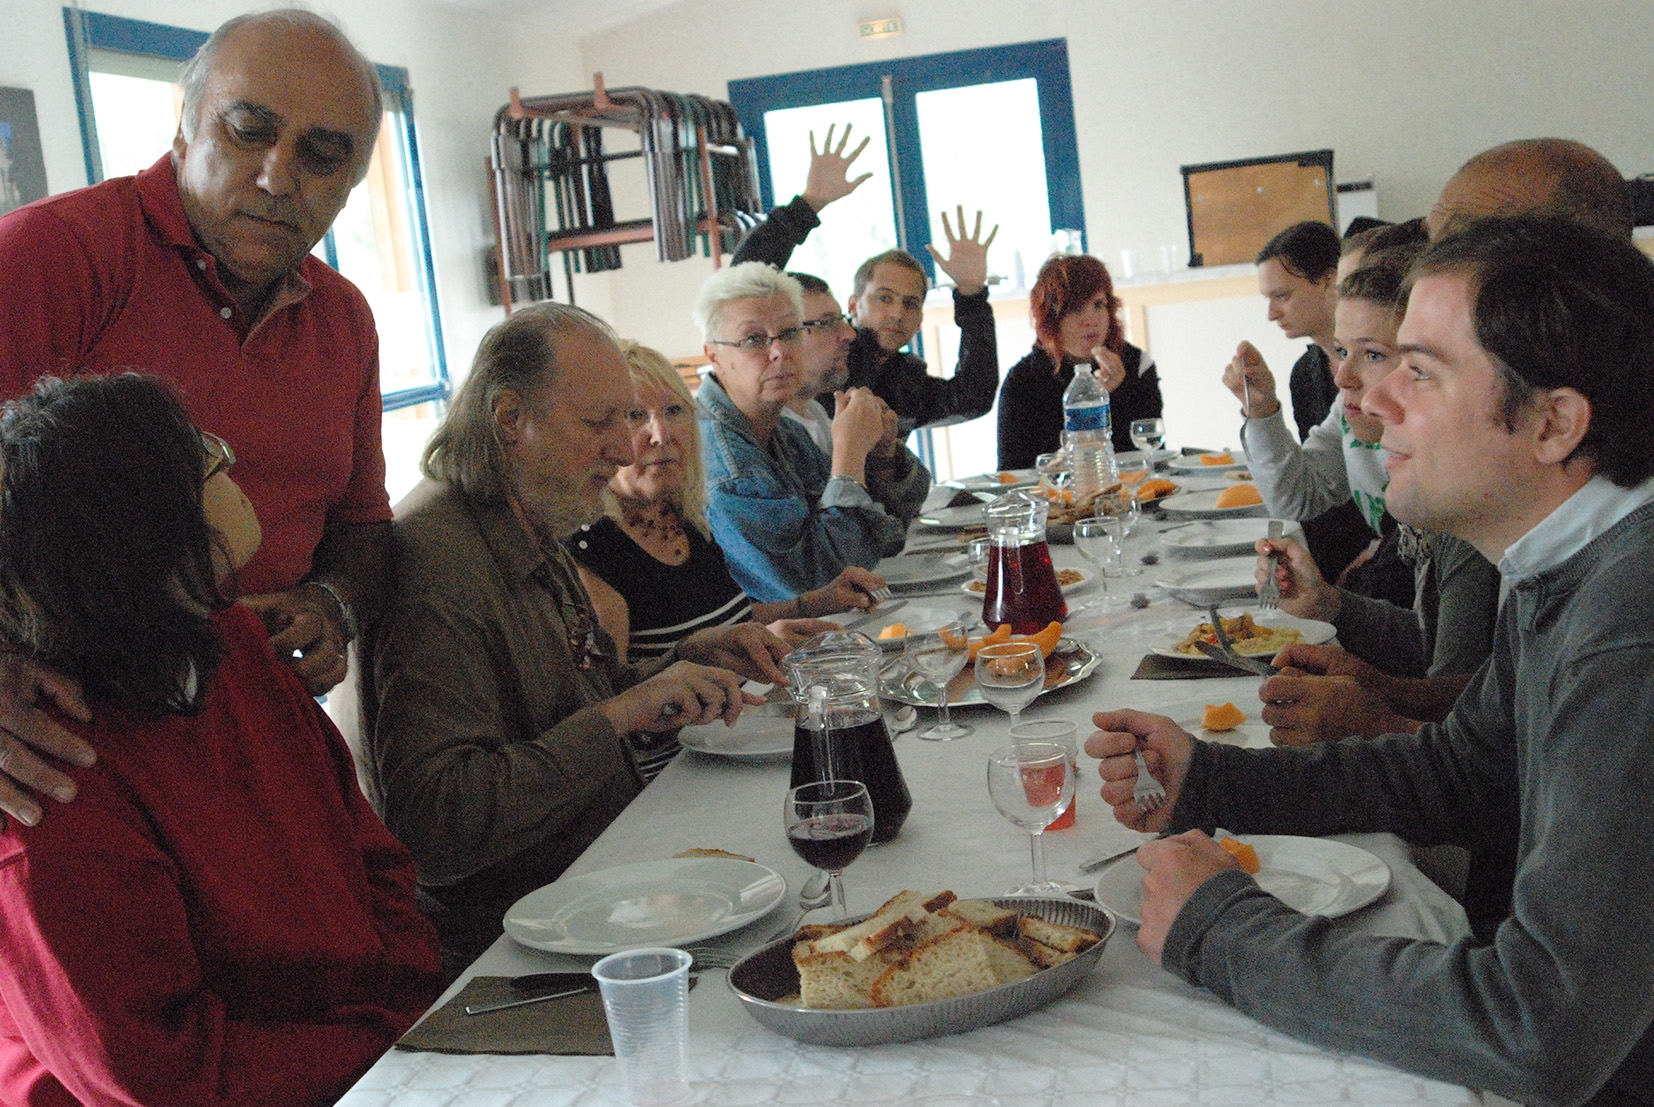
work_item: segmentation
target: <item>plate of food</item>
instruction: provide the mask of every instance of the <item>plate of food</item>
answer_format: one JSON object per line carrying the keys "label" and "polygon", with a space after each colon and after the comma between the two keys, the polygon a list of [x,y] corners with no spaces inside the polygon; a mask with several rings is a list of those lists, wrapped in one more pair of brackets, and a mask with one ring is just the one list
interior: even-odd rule
{"label": "plate of food", "polygon": [[1037,470],[1029,468],[1016,470],[992,472],[945,482],[973,492],[988,492],[996,495],[1008,491],[1032,487],[1038,485],[1040,476]]}
{"label": "plate of food", "polygon": [[791,760],[796,712],[796,704],[787,688],[776,686],[766,690],[760,685],[752,687],[754,692],[765,696],[765,704],[745,706],[733,727],[720,722],[683,727],[679,732],[678,739],[682,747],[706,756],[753,762]]}
{"label": "plate of food", "polygon": [[899,651],[905,648],[906,639],[912,635],[930,633],[962,618],[961,614],[953,608],[904,606],[884,618],[876,615],[867,625],[867,633],[885,649]]}
{"label": "plate of food", "polygon": [[[1073,639],[1059,638],[1055,647],[1045,660],[1046,678],[1039,695],[1083,681],[1093,673],[1101,661],[1097,655]],[[881,696],[886,700],[920,707],[939,708],[942,700],[935,684],[903,667],[897,667],[894,672],[881,678]],[[976,682],[973,666],[967,665],[947,686],[948,702],[952,707],[977,705],[986,703]]]}
{"label": "plate of food", "polygon": [[[1055,570],[1058,584],[1064,595],[1083,587],[1095,578],[1095,570],[1068,568]],[[986,582],[974,579],[961,583],[960,590],[979,599],[984,598],[986,591]]]}
{"label": "plate of food", "polygon": [[1201,607],[1225,600],[1256,597],[1257,557],[1251,556],[1199,562],[1187,567],[1173,567],[1153,582],[1177,598]]}
{"label": "plate of food", "polygon": [[[1235,843],[1226,847],[1254,876],[1259,886],[1289,907],[1304,914],[1335,918],[1367,906],[1382,896],[1388,887],[1392,876],[1386,862],[1366,850],[1335,840],[1292,836],[1246,835],[1221,837],[1220,841]],[[1095,898],[1123,921],[1139,926],[1141,917],[1143,872],[1133,854],[1108,864],[1095,883]]]}
{"label": "plate of food", "polygon": [[1256,542],[1268,536],[1268,527],[1271,522],[1281,522],[1284,536],[1301,539],[1299,522],[1258,517],[1254,518],[1230,518],[1196,521],[1169,527],[1160,533],[1160,542],[1169,549],[1188,556],[1201,557],[1235,556],[1254,553]]}
{"label": "plate of food", "polygon": [[[1288,645],[1297,643],[1320,644],[1332,640],[1337,633],[1333,624],[1300,618],[1275,610],[1256,616],[1247,611],[1235,616],[1219,615],[1234,652],[1242,656],[1269,658]],[[1197,623],[1177,641],[1154,647],[1150,651],[1161,656],[1200,659],[1207,657],[1194,644],[1200,640],[1216,646],[1217,637],[1209,621]]]}
{"label": "plate of food", "polygon": [[1250,748],[1270,748],[1273,744],[1270,739],[1270,726],[1261,719],[1261,704],[1253,697],[1240,705],[1226,700],[1215,703],[1202,699],[1159,712],[1172,718],[1179,726],[1201,740]]}
{"label": "plate of food", "polygon": [[600,955],[645,946],[679,946],[729,933],[769,913],[786,895],[786,882],[777,872],[754,862],[729,857],[703,856],[635,863],[559,880],[525,895],[505,913],[504,929],[515,941],[531,948],[576,955]]}
{"label": "plate of food", "polygon": [[750,1016],[773,1031],[807,1043],[842,1046],[895,1043],[964,1032],[1029,1013],[1074,988],[1094,972],[1116,924],[1106,909],[1062,897],[1009,897],[960,901],[950,891],[932,895],[905,891],[873,913],[833,925],[807,926],[748,955],[729,971],[726,982]]}
{"label": "plate of food", "polygon": [[955,579],[970,572],[969,554],[961,550],[952,549],[902,555],[883,559],[875,565],[873,571],[882,577],[893,590],[926,588]]}
{"label": "plate of food", "polygon": [[1164,464],[1168,471],[1179,473],[1218,473],[1247,467],[1248,463],[1245,454],[1239,450],[1228,450],[1224,451],[1208,451],[1197,454],[1174,456]]}
{"label": "plate of food", "polygon": [[1158,507],[1170,517],[1209,518],[1267,517],[1268,512],[1255,485],[1248,482],[1239,482],[1223,488],[1181,492],[1158,501]]}

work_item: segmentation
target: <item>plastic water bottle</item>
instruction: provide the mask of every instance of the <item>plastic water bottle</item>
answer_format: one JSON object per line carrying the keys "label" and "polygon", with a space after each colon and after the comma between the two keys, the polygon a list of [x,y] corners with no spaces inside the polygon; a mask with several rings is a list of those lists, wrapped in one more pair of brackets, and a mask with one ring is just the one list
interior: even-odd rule
{"label": "plastic water bottle", "polygon": [[1072,488],[1075,501],[1082,502],[1119,479],[1112,443],[1109,394],[1096,379],[1093,364],[1086,362],[1076,365],[1073,379],[1063,395],[1064,421],[1064,446],[1072,473]]}

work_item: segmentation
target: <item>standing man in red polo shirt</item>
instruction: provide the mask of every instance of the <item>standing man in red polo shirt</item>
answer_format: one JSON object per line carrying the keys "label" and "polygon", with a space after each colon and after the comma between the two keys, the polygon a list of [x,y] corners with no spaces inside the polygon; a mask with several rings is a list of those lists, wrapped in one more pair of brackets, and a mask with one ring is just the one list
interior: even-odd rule
{"label": "standing man in red polo shirt", "polygon": [[[142,173],[40,201],[0,218],[0,399],[24,394],[39,377],[136,370],[161,376],[180,392],[198,426],[229,441],[237,456],[236,476],[264,524],[265,547],[239,575],[244,601],[264,618],[272,647],[318,695],[346,675],[346,647],[381,590],[391,513],[384,482],[377,338],[370,307],[352,284],[310,254],[365,174],[382,113],[376,71],[335,25],[309,12],[274,11],[238,17],[219,27],[183,71],[183,117],[171,152]],[[25,746],[86,764],[92,755],[51,722],[42,704],[84,715],[77,688],[19,657],[0,657],[0,772],[59,800],[73,798],[72,785]],[[42,815],[37,799],[0,776],[0,808],[32,825]]]}

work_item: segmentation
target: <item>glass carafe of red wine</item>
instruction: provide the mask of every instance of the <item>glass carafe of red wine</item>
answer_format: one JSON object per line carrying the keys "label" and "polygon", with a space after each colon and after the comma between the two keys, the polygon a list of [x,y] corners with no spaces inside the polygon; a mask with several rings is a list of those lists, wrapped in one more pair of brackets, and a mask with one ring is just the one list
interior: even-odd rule
{"label": "glass carafe of red wine", "polygon": [[990,543],[988,569],[982,619],[991,628],[1008,622],[1015,634],[1034,634],[1067,615],[1067,606],[1060,590],[1046,540],[1046,521],[1050,505],[1041,498],[1021,490],[1001,495],[989,503],[985,511]]}
{"label": "glass carafe of red wine", "polygon": [[884,659],[883,650],[866,635],[852,631],[834,631],[812,637],[784,660],[793,695],[800,705],[795,731],[791,786],[826,780],[856,780],[866,785],[874,811],[873,843],[894,839],[912,806],[912,798],[899,767],[884,721],[878,691],[879,670]]}

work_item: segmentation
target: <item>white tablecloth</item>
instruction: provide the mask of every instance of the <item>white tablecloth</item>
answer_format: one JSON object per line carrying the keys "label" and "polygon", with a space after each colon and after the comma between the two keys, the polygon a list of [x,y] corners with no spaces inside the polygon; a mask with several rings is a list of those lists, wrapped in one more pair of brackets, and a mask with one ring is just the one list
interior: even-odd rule
{"label": "white tablecloth", "polygon": [[[1481,1104],[1480,1094],[1310,1046],[1273,1031],[1159,969],[1136,947],[1134,929],[1122,924],[1094,977],[1066,997],[1029,1016],[965,1035],[876,1048],[828,1048],[801,1044],[766,1031],[745,1014],[719,971],[706,974],[690,999],[690,1073],[702,1104],[897,1104],[915,1095],[967,1090],[994,1096],[1006,1107],[1074,1105]],[[867,851],[845,874],[850,910],[867,911],[904,887],[953,890],[963,896],[997,894],[1027,877],[1029,858],[1026,835],[996,814],[984,785],[986,753],[1006,740],[1007,717],[985,706],[955,710],[977,733],[949,744],[900,737],[895,747],[916,803],[898,839]],[[755,946],[794,916],[793,896],[810,870],[787,847],[780,812],[788,781],[788,765],[740,763],[685,753],[647,789],[569,871],[569,875],[670,855],[688,847],[714,847],[753,857],[785,875],[790,892],[783,908],[724,941],[740,949]],[[341,1102],[349,1107],[592,1105],[621,1102],[617,1064],[609,1057],[451,1055],[392,1050]],[[1105,662],[1086,684],[1046,695],[1027,710],[1025,719],[1062,718],[1080,722],[1083,741],[1092,711],[1120,705],[1164,710],[1178,718],[1197,715],[1203,703],[1230,700],[1255,717],[1257,678],[1129,683],[1145,646],[1182,635],[1200,614],[1147,588],[1152,572],[1125,585],[1155,597],[1147,611],[1106,613],[1094,608],[1071,619],[1070,632],[1095,642]],[[1460,907],[1412,867],[1404,844],[1388,834],[1344,837],[1382,857],[1392,867],[1393,886],[1381,901],[1340,922],[1365,932],[1446,940],[1468,932]],[[1095,762],[1083,756],[1077,827],[1045,836],[1051,876],[1076,879],[1079,860],[1141,837],[1117,825],[1097,794]],[[501,975],[586,967],[590,962],[522,949],[503,936],[466,974]],[[1131,542],[1131,561],[1154,547],[1151,524]],[[1071,547],[1056,547],[1058,565],[1078,565]],[[961,593],[922,602],[972,604]]]}

